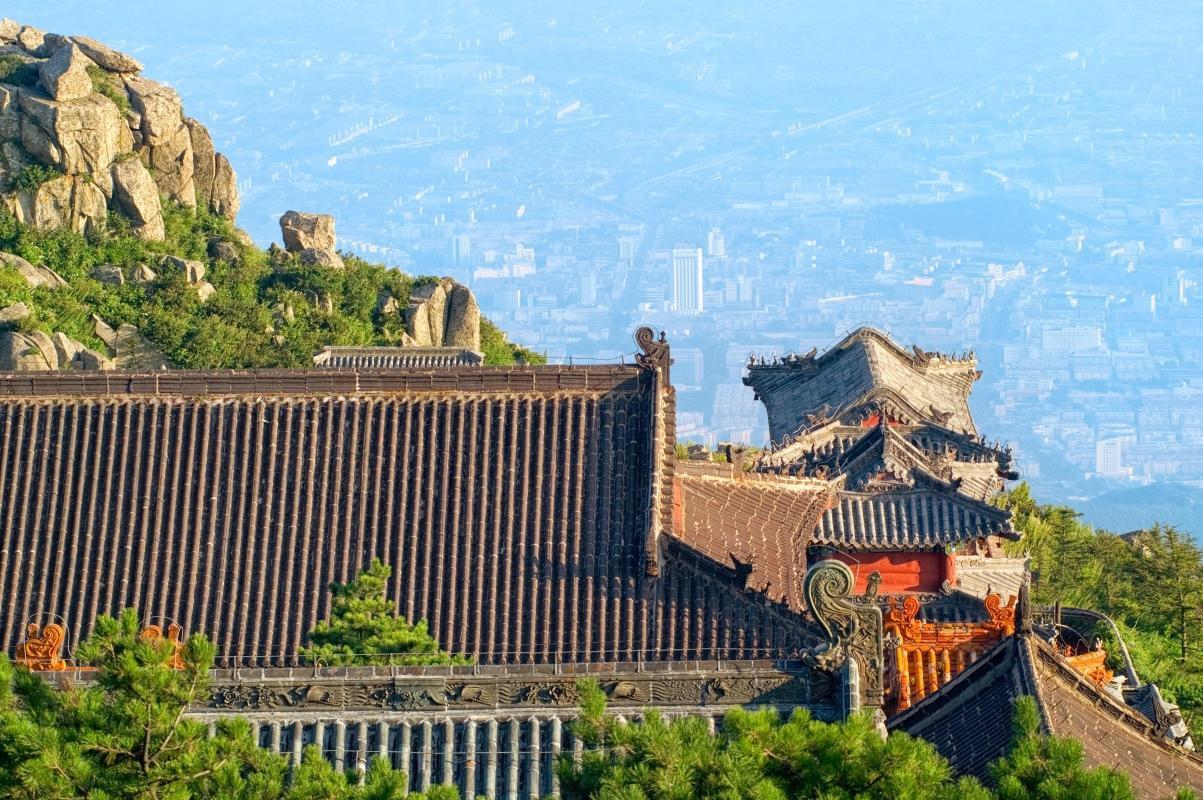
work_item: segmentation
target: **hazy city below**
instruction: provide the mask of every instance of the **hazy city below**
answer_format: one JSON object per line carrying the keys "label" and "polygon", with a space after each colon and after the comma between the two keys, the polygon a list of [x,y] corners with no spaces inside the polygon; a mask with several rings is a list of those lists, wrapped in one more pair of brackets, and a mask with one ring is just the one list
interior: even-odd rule
{"label": "hazy city below", "polygon": [[643,321],[666,330],[674,348],[680,438],[767,444],[767,421],[740,378],[748,357],[822,349],[862,323],[879,326],[907,346],[977,354],[983,374],[972,399],[979,430],[1013,445],[1022,474],[1044,502],[1074,502],[1096,523],[1122,531],[1164,517],[1189,526],[1203,464],[1203,3],[1055,2],[634,3],[614,0],[595,10],[544,2],[402,4],[383,0],[327,3],[172,3],[17,0],[4,14],[51,31],[88,34],[137,55],[150,76],[173,84],[238,170],[243,201],[239,222],[263,245],[279,236],[276,218],[289,208],[335,214],[341,248],[418,274],[449,274],[472,285],[486,313],[517,340],[560,360],[617,359],[634,350],[630,332]]}

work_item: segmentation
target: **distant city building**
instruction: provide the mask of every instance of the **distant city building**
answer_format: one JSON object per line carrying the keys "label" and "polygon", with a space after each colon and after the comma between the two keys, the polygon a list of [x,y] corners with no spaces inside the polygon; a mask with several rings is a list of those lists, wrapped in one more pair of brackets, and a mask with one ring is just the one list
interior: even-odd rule
{"label": "distant city building", "polygon": [[725,258],[727,254],[724,235],[718,227],[713,227],[709,232],[707,242],[707,256],[714,258]]}
{"label": "distant city building", "polygon": [[671,302],[673,310],[682,313],[699,313],[704,310],[703,293],[703,256],[701,248],[691,247],[677,247],[673,249],[672,264],[672,281]]}
{"label": "distant city building", "polygon": [[597,305],[598,298],[597,285],[597,277],[596,273],[590,272],[582,272],[578,277],[579,304],[586,306],[593,306]]}
{"label": "distant city building", "polygon": [[1123,467],[1123,452],[1127,437],[1116,437],[1108,439],[1101,439],[1096,443],[1095,472],[1102,477],[1131,477],[1132,469]]}
{"label": "distant city building", "polygon": [[471,251],[470,238],[465,234],[459,234],[452,237],[451,246],[451,255],[454,266],[459,267],[467,266],[470,259]]}
{"label": "distant city building", "polygon": [[637,238],[630,236],[623,236],[618,238],[618,256],[620,260],[627,261],[633,261],[635,257],[637,246]]}

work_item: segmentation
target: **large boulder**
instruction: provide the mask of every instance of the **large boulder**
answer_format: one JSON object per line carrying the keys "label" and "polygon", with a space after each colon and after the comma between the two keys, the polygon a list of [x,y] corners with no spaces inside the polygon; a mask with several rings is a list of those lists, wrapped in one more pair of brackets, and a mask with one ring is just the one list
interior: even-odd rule
{"label": "large boulder", "polygon": [[86,68],[92,63],[76,44],[69,43],[62,47],[48,60],[42,63],[40,70],[40,84],[54,100],[62,102],[85,98],[93,92],[92,82]]}
{"label": "large boulder", "polygon": [[0,252],[0,264],[15,269],[22,278],[32,287],[46,287],[53,288],[66,285],[66,281],[54,271],[48,267],[32,264],[23,258],[14,254]]}
{"label": "large boulder", "polygon": [[133,233],[146,241],[163,241],[166,236],[158,187],[144,165],[136,157],[116,162],[111,169],[113,187],[112,198],[114,206],[131,220]]}
{"label": "large boulder", "polygon": [[213,192],[216,153],[211,136],[206,128],[196,120],[189,117],[184,117],[183,121],[189,132],[193,158],[193,178],[198,196],[207,204],[210,200]]}
{"label": "large boulder", "polygon": [[280,225],[286,250],[293,252],[301,252],[308,249],[326,250],[333,251],[336,243],[334,217],[330,215],[289,211],[280,217]]}
{"label": "large boulder", "polygon": [[62,102],[28,91],[20,91],[18,103],[23,115],[21,125],[21,143],[34,158],[67,174],[101,176],[107,182],[108,169],[118,155],[130,151],[133,143],[132,136],[118,108],[110,101],[97,94]]}
{"label": "large boulder", "polygon": [[407,333],[418,346],[431,346],[462,347],[478,351],[480,347],[480,326],[481,316],[479,306],[470,289],[448,277],[414,288],[411,293],[409,306],[402,313]]}
{"label": "large boulder", "polygon": [[23,302],[18,302],[0,309],[0,326],[7,328],[17,324],[27,319],[31,316],[31,312],[27,304]]}
{"label": "large boulder", "polygon": [[161,192],[171,199],[190,207],[195,206],[194,159],[190,132],[183,119],[179,95],[170,87],[141,77],[131,76],[125,79],[132,109],[138,116],[140,123],[139,131],[141,140],[140,153],[147,167],[151,169],[155,181]]}
{"label": "large boulder", "polygon": [[130,56],[114,49],[94,39],[84,36],[72,36],[71,38],[78,47],[94,62],[101,67],[112,72],[123,73],[136,73],[142,70],[142,64]]}
{"label": "large boulder", "polygon": [[440,280],[414,288],[411,293],[410,302],[405,318],[407,332],[415,339],[420,346],[442,346],[446,322],[448,280]]}
{"label": "large boulder", "polygon": [[21,117],[18,106],[18,88],[0,85],[0,137],[6,145],[15,146],[16,141],[20,139],[20,129]]}
{"label": "large boulder", "polygon": [[0,332],[0,371],[46,371],[58,369],[57,355],[52,342],[44,333],[27,334],[16,331]]}
{"label": "large boulder", "polygon": [[43,57],[47,55],[45,44],[45,33],[39,29],[32,26],[22,26],[16,35],[15,42],[29,54],[38,57]]}
{"label": "large boulder", "polygon": [[341,257],[334,250],[312,248],[308,248],[300,252],[299,259],[302,264],[323,266],[331,269],[340,270],[345,269],[345,265]]}
{"label": "large boulder", "polygon": [[20,24],[9,18],[4,18],[0,20],[0,43],[9,44],[15,43],[21,28]]}
{"label": "large boulder", "polygon": [[43,230],[70,229],[85,235],[101,228],[107,216],[106,198],[101,188],[88,178],[71,175],[63,175],[45,182],[32,192],[25,192],[6,198],[6,204],[19,222]]}
{"label": "large boulder", "polygon": [[226,157],[220,153],[216,153],[213,188],[210,198],[210,208],[214,213],[231,220],[236,218],[240,205],[240,200],[237,188],[237,178],[232,166]]}
{"label": "large boulder", "polygon": [[162,261],[162,266],[167,269],[171,269],[183,273],[188,283],[197,284],[204,279],[206,272],[205,266],[201,261],[181,258],[176,256],[165,256]]}
{"label": "large boulder", "polygon": [[140,334],[136,327],[127,323],[122,323],[113,336],[111,346],[117,355],[114,360],[116,368],[124,370],[139,371],[156,371],[169,368],[170,364],[166,356]]}
{"label": "large boulder", "polygon": [[480,351],[480,325],[481,315],[479,306],[471,289],[456,282],[449,293],[446,329],[444,333],[444,345],[465,348],[475,351]]}

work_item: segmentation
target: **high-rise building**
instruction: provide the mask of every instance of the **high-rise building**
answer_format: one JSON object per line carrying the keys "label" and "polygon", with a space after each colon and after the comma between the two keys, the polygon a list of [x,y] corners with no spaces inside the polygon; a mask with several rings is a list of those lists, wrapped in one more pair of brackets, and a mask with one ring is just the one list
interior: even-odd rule
{"label": "high-rise building", "polygon": [[682,313],[699,313],[704,310],[703,295],[703,254],[701,248],[689,246],[679,246],[673,249],[672,262],[672,283],[671,302],[673,310]]}
{"label": "high-rise building", "polygon": [[598,298],[598,287],[597,274],[593,272],[583,272],[579,274],[579,304],[583,306],[596,306]]}
{"label": "high-rise building", "polygon": [[713,227],[709,232],[707,242],[707,256],[713,258],[726,258],[725,238],[719,228]]}
{"label": "high-rise building", "polygon": [[620,260],[627,261],[633,261],[635,257],[637,242],[637,238],[630,236],[623,236],[618,238],[618,256]]}
{"label": "high-rise building", "polygon": [[454,266],[459,267],[467,266],[470,259],[471,249],[469,236],[465,234],[458,234],[452,237],[451,246],[451,250],[452,262]]}

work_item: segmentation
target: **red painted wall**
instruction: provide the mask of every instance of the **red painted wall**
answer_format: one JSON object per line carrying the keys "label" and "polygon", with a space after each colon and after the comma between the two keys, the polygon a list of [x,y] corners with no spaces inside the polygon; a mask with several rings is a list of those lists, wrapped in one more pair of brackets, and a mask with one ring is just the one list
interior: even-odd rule
{"label": "red painted wall", "polygon": [[936,552],[859,552],[855,553],[835,553],[834,557],[850,566],[856,579],[854,593],[864,592],[868,576],[875,571],[881,572],[882,580],[877,592],[884,594],[903,592],[937,592],[946,578],[946,562],[948,558],[945,554]]}

